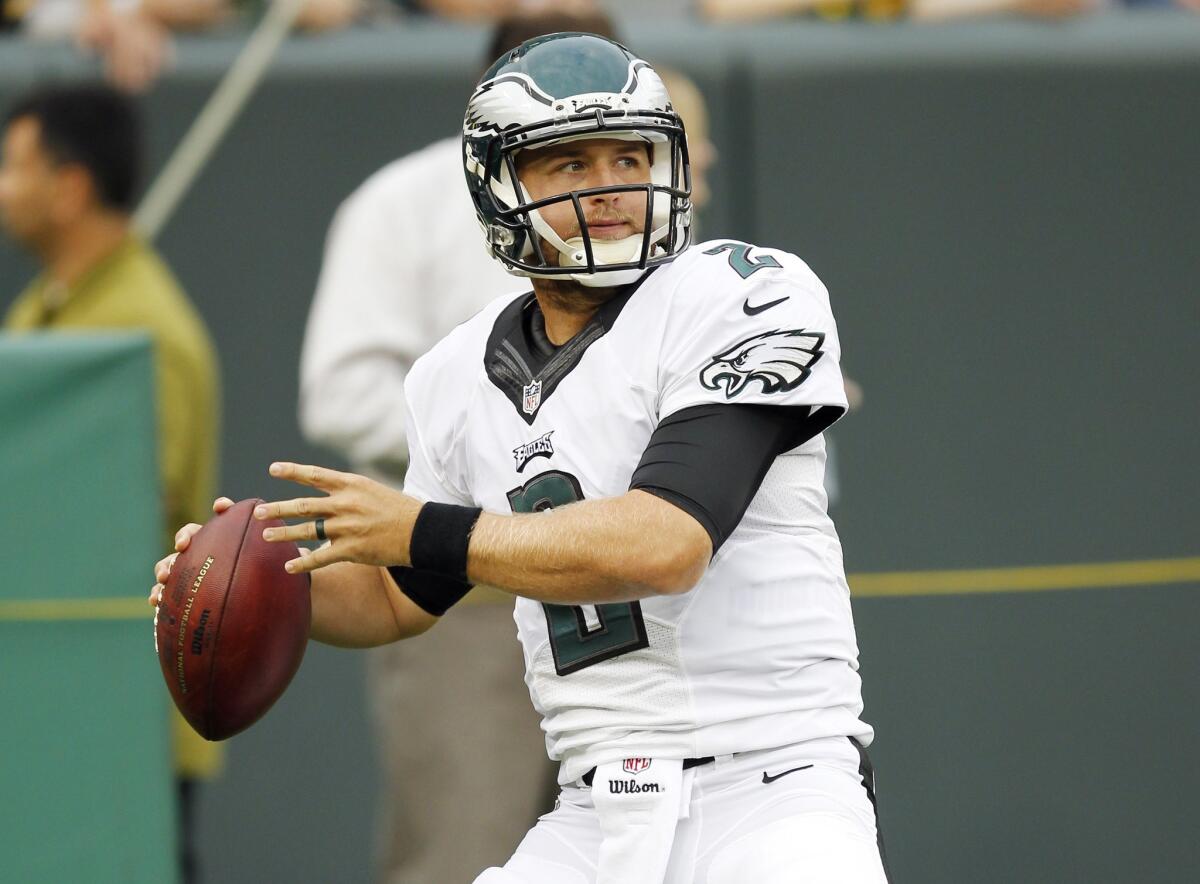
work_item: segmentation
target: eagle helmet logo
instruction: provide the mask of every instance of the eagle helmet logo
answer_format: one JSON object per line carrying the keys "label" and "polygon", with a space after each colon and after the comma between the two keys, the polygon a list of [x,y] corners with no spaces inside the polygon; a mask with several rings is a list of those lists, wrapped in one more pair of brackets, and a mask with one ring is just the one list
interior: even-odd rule
{"label": "eagle helmet logo", "polygon": [[710,390],[724,390],[726,399],[731,399],[745,390],[756,380],[765,394],[790,391],[800,385],[808,376],[823,353],[824,333],[799,330],[771,330],[743,340],[716,356],[700,373],[700,380],[703,387]]}

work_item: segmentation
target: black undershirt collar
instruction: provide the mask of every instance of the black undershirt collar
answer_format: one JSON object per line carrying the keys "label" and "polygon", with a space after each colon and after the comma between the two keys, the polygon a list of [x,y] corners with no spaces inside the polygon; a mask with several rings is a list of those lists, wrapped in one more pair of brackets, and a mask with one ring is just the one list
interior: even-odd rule
{"label": "black undershirt collar", "polygon": [[655,269],[651,269],[638,281],[622,288],[608,301],[601,306],[580,332],[560,346],[553,345],[546,334],[544,317],[532,292],[513,301],[498,315],[485,349],[485,370],[490,380],[509,400],[525,422],[531,426],[541,405],[579,362],[588,348],[612,328],[625,305]]}
{"label": "black undershirt collar", "polygon": [[530,348],[536,355],[548,360],[556,354],[562,345],[556,345],[550,340],[546,331],[544,315],[535,299],[529,303],[528,308],[524,313],[527,326],[525,330]]}

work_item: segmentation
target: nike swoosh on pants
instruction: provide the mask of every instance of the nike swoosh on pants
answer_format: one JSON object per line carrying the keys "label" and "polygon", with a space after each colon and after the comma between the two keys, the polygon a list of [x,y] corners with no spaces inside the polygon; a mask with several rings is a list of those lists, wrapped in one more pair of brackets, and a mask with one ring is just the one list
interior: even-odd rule
{"label": "nike swoosh on pants", "polygon": [[790,769],[781,773],[771,776],[764,772],[762,781],[765,785],[771,783],[789,774],[811,768],[813,764],[806,765]]}

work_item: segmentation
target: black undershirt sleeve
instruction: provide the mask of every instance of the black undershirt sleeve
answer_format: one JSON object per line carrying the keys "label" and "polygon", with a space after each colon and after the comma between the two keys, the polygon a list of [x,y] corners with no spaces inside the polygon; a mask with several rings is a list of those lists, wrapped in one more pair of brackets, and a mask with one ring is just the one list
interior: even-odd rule
{"label": "black undershirt sleeve", "polygon": [[837,406],[782,406],[707,404],[684,409],[664,419],[653,433],[629,486],[653,494],[690,513],[710,534],[714,555],[740,522],[775,458],[823,432],[845,411]]}
{"label": "black undershirt sleeve", "polygon": [[440,574],[404,566],[391,566],[386,568],[399,589],[424,611],[432,615],[441,617],[473,588],[473,584]]}

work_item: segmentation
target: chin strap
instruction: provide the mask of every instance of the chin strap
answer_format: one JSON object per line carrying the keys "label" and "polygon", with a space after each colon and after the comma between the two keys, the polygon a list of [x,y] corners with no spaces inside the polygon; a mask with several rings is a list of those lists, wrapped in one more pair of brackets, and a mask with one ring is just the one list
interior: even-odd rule
{"label": "chin strap", "polygon": [[[597,272],[593,273],[583,272],[569,276],[573,281],[588,287],[606,287],[631,284],[641,278],[646,271],[641,269],[606,271],[603,266],[635,262],[640,256],[644,238],[640,233],[615,241],[593,241],[592,246]],[[587,260],[582,237],[576,237],[564,243],[570,251],[559,250],[559,266],[586,268]],[[660,246],[652,245],[648,257],[653,257],[663,252]]]}
{"label": "chin strap", "polygon": [[[640,255],[644,240],[643,234],[637,234],[618,240],[592,240],[592,250],[597,268],[607,265],[626,263],[635,261]],[[555,244],[559,254],[559,266],[587,268],[587,256],[583,238],[575,237],[563,243],[564,249]]]}
{"label": "chin strap", "polygon": [[601,269],[594,274],[584,273],[568,275],[569,279],[585,287],[592,288],[606,288],[631,285],[639,281],[649,270],[635,269],[616,271],[605,271]]}
{"label": "chin strap", "polygon": [[[539,210],[530,210],[529,215],[534,231],[558,253],[557,265],[566,268],[579,268],[583,272],[569,275],[571,280],[588,287],[607,287],[630,284],[640,279],[646,271],[642,269],[606,271],[604,266],[636,262],[640,257],[645,239],[644,232],[613,241],[592,239],[591,243],[596,273],[587,272],[587,253],[582,235],[564,241],[545,220]],[[659,225],[650,232],[649,258],[663,253],[661,242],[667,237],[669,230],[669,212],[665,220],[660,217],[662,211],[655,211],[654,219]],[[661,196],[654,195],[656,205],[662,202]],[[552,256],[546,256],[549,262]]]}

